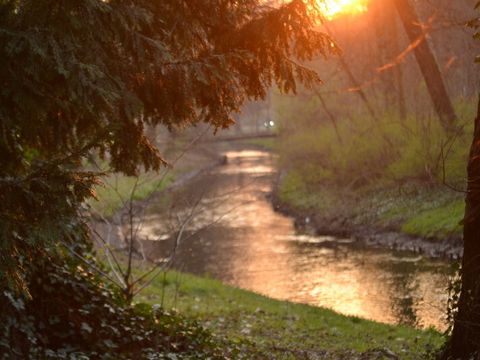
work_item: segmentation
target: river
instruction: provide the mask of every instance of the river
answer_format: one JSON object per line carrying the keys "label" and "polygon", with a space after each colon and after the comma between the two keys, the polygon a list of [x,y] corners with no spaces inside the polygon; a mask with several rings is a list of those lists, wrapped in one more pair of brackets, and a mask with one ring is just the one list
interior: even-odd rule
{"label": "river", "polygon": [[350,239],[325,236],[313,236],[296,232],[292,219],[274,211],[268,199],[275,173],[275,156],[266,151],[246,147],[224,152],[228,162],[200,174],[171,196],[172,206],[166,215],[164,209],[165,205],[148,207],[141,235],[150,239],[147,247],[150,258],[161,259],[169,255],[173,247],[172,231],[183,230],[175,257],[175,267],[181,270],[201,275],[207,274],[228,284],[253,291],[273,298],[298,302],[329,308],[340,313],[392,324],[404,324],[424,328],[432,326],[440,330],[446,329],[445,316],[448,278],[451,272],[449,263],[441,260],[430,260],[416,254],[368,248]]}

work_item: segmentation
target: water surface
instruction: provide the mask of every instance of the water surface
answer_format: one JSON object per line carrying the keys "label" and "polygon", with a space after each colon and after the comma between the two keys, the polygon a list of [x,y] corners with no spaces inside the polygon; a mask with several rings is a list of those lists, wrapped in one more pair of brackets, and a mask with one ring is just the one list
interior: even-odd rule
{"label": "water surface", "polygon": [[347,315],[353,315],[386,323],[411,325],[419,327],[433,326],[441,330],[445,329],[446,290],[450,268],[448,263],[437,260],[429,260],[413,254],[366,248],[351,240],[324,236],[313,236],[296,233],[292,219],[274,211],[268,199],[274,175],[274,158],[269,152],[250,149],[225,152],[228,159],[226,166],[220,166],[198,176],[186,187],[174,194],[174,205],[167,216],[153,205],[147,212],[146,222],[142,229],[143,235],[156,241],[149,241],[148,250],[149,256],[158,259],[168,256],[173,247],[173,233],[183,230],[180,243],[175,256],[175,266],[179,269],[197,274],[207,274],[226,283],[276,298],[326,307]]}

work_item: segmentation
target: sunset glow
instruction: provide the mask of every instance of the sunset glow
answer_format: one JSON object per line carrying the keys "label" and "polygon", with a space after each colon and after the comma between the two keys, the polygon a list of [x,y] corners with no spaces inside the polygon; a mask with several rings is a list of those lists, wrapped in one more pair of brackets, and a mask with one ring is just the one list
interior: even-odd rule
{"label": "sunset glow", "polygon": [[349,14],[353,15],[362,13],[367,11],[368,0],[319,0],[319,6],[323,14],[326,18],[330,20],[340,15]]}

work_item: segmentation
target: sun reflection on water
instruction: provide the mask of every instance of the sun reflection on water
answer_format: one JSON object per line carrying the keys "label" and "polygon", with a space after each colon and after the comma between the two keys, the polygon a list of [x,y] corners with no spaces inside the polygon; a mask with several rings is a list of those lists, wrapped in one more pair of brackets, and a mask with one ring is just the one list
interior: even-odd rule
{"label": "sun reflection on water", "polygon": [[[352,239],[346,239],[297,233],[292,220],[273,210],[267,196],[273,180],[274,159],[268,152],[254,151],[231,151],[226,153],[226,163],[199,177],[189,186],[193,193],[187,193],[185,188],[178,192],[177,204],[189,204],[183,196],[201,196],[200,210],[184,229],[187,234],[179,247],[175,260],[181,270],[198,274],[208,274],[229,284],[263,294],[278,299],[325,307],[347,315],[352,315],[387,323],[414,325],[420,327],[434,326],[442,331],[447,328],[442,317],[446,306],[445,288],[447,283],[447,266],[441,262],[430,261],[413,254],[401,254],[356,246]],[[165,232],[164,215],[146,211],[146,222],[140,231],[145,238],[163,240],[146,243],[145,252],[162,259],[172,250]],[[181,219],[192,210],[188,206],[184,207],[175,211]]]}

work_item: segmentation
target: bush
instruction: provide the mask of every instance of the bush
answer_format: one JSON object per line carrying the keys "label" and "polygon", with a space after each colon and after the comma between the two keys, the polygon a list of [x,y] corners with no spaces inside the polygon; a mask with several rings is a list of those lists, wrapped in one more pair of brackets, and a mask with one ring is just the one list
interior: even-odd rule
{"label": "bush", "polygon": [[0,359],[184,359],[197,359],[201,358],[222,359],[234,353],[236,348],[220,342],[195,322],[157,308],[141,304],[134,307],[127,306],[114,291],[91,272],[77,262],[51,258],[39,261],[29,268],[32,270],[29,284],[30,298],[5,290],[0,296]]}
{"label": "bush", "polygon": [[[343,119],[337,124],[338,136],[332,124],[327,122],[315,121],[316,114],[307,106],[295,116],[303,115],[308,119],[302,119],[294,126],[287,124],[292,121],[287,105],[282,104],[281,122],[282,146],[277,147],[280,154],[280,166],[294,172],[310,190],[325,186],[355,189],[366,187],[370,185],[400,184],[410,181],[432,184],[441,184],[445,178],[447,182],[457,185],[464,183],[466,162],[468,155],[468,147],[464,145],[470,141],[471,126],[463,126],[467,117],[468,111],[463,108],[458,125],[463,130],[457,134],[446,134],[437,119],[429,117],[418,118],[411,116],[403,120],[387,113],[378,123],[361,116],[351,121]],[[298,105],[291,105],[293,110]]]}

